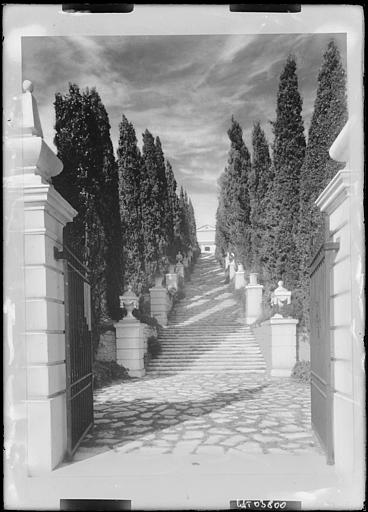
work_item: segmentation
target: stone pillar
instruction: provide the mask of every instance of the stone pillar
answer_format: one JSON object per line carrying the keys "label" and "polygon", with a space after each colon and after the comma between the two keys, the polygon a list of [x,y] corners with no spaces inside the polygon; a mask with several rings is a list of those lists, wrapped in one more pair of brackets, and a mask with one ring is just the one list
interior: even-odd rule
{"label": "stone pillar", "polygon": [[168,315],[169,302],[168,293],[166,288],[161,285],[157,285],[150,289],[151,307],[151,315],[156,318],[160,325],[166,326],[168,322],[167,313]]}
{"label": "stone pillar", "polygon": [[117,363],[125,368],[131,377],[142,377],[145,375],[144,360],[145,347],[143,325],[134,317],[130,318],[127,317],[114,324],[116,331],[116,345]]}
{"label": "stone pillar", "polygon": [[287,377],[291,375],[292,370],[296,362],[296,325],[298,324],[298,320],[290,318],[284,318],[280,315],[276,315],[270,319],[271,333],[271,376],[283,376]]}
{"label": "stone pillar", "polygon": [[242,264],[240,264],[238,265],[238,269],[235,273],[235,277],[234,284],[235,289],[241,289],[245,287],[245,273],[244,268]]}
{"label": "stone pillar", "polygon": [[230,258],[229,253],[227,253],[224,259],[224,267],[225,273],[230,263]]}
{"label": "stone pillar", "polygon": [[229,265],[229,276],[230,282],[234,279],[235,275],[235,262],[236,261],[232,260]]}
{"label": "stone pillar", "polygon": [[178,262],[176,266],[176,274],[183,279],[184,279],[184,265],[180,262]]}
{"label": "stone pillar", "polygon": [[62,171],[62,163],[44,141],[36,101],[32,94],[33,88],[31,81],[24,81],[23,86],[24,93],[20,101],[21,124],[9,141],[16,154],[21,155],[8,184],[11,187],[22,187],[24,199],[24,261],[25,283],[25,323],[27,390],[26,398],[27,420],[27,467],[29,475],[38,475],[51,470],[63,460],[67,444],[65,344],[65,320],[63,263],[54,258],[54,248],[62,250],[64,226],[73,219],[77,213],[54,188],[51,183],[51,178]]}
{"label": "stone pillar", "polygon": [[258,318],[262,311],[262,296],[263,286],[257,283],[257,274],[253,272],[250,276],[250,283],[245,286],[246,301],[246,305],[245,320],[247,324],[252,324]]}
{"label": "stone pillar", "polygon": [[116,331],[116,357],[117,363],[125,368],[131,377],[143,377],[145,374],[144,362],[145,346],[144,325],[139,322],[131,313],[136,309],[138,302],[138,297],[132,291],[131,285],[120,299],[120,304],[121,308],[125,307],[127,314],[125,318],[114,324]]}
{"label": "stone pillar", "polygon": [[166,281],[166,285],[167,289],[173,288],[177,290],[178,288],[178,275],[175,273],[168,273],[165,275]]}

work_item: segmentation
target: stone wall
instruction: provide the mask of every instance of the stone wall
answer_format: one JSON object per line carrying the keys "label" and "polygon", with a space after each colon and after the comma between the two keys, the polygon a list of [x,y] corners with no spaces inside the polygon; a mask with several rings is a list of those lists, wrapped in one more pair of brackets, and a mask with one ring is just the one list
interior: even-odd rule
{"label": "stone wall", "polygon": [[111,327],[111,330],[107,330],[103,333],[100,336],[98,348],[95,359],[98,361],[108,362],[112,361],[116,361],[116,336],[115,329]]}

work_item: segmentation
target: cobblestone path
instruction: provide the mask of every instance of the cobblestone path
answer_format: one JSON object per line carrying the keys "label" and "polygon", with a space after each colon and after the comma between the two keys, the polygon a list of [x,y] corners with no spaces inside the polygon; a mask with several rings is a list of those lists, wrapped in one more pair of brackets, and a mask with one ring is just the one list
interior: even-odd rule
{"label": "cobblestone path", "polygon": [[118,383],[97,392],[95,398],[95,426],[93,432],[88,435],[76,455],[78,460],[112,449],[128,453],[160,455],[167,454],[175,455],[240,453],[287,453],[292,454],[321,453],[312,433],[310,425],[310,397],[309,386],[287,379],[272,379],[267,381],[256,375],[252,376],[230,375],[197,376],[179,375],[154,378],[148,376],[140,380]]}

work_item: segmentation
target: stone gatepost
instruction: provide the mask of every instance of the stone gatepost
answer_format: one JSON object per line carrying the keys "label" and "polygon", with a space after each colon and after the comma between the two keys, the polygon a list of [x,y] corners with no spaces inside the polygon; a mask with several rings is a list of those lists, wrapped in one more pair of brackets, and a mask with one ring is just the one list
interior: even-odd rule
{"label": "stone gatepost", "polygon": [[177,273],[168,273],[165,275],[166,285],[166,286],[168,290],[172,288],[174,288],[176,291],[178,288],[178,277]]}
{"label": "stone gatepost", "polygon": [[182,286],[184,284],[185,272],[184,266],[182,262],[183,261],[183,257],[181,253],[182,252],[179,252],[176,257],[177,263],[175,269],[176,269],[176,273],[178,277],[178,285]]}
{"label": "stone gatepost", "polygon": [[160,325],[166,326],[168,322],[168,313],[170,302],[167,291],[166,287],[162,286],[162,278],[156,280],[155,286],[149,290],[150,294],[151,306],[151,315],[156,318]]}
{"label": "stone gatepost", "polygon": [[235,277],[235,272],[236,274],[235,267],[235,262],[234,258],[231,262],[230,260],[229,269],[229,277],[231,283]]}
{"label": "stone gatepost", "polygon": [[245,273],[244,268],[242,264],[238,264],[238,269],[235,273],[235,275],[234,286],[236,290],[239,289],[243,289],[245,286]]}
{"label": "stone gatepost", "polygon": [[291,303],[291,292],[283,287],[283,281],[279,281],[278,286],[272,294],[271,304],[277,308],[278,312],[270,319],[271,333],[271,376],[290,376],[297,359],[296,338],[296,327],[298,320],[291,318],[284,318],[280,312],[283,306]]}
{"label": "stone gatepost", "polygon": [[257,320],[262,311],[262,300],[263,286],[257,283],[257,279],[258,273],[250,273],[250,280],[249,284],[245,286],[246,302],[245,309],[246,307],[245,316],[245,320],[247,324],[251,324]]}
{"label": "stone gatepost", "polygon": [[137,308],[138,298],[132,290],[130,285],[127,291],[123,296],[120,296],[120,307],[127,309],[127,317],[114,324],[116,331],[116,357],[117,363],[125,368],[131,377],[143,377],[145,374],[144,361],[145,345],[144,326],[133,316],[132,312]]}
{"label": "stone gatepost", "polygon": [[25,327],[27,390],[26,395],[27,437],[27,467],[29,475],[37,475],[51,470],[62,461],[66,453],[67,441],[65,343],[65,320],[63,263],[54,258],[54,248],[62,250],[63,244],[63,228],[77,213],[63,197],[57,192],[51,183],[51,178],[61,173],[63,166],[61,162],[44,140],[32,83],[27,80],[23,83],[23,93],[18,105],[20,122],[7,142],[15,157],[12,164],[12,174],[8,179],[8,189],[22,189],[24,202],[24,264],[25,286]]}
{"label": "stone gatepost", "polygon": [[284,318],[279,315],[275,315],[270,319],[271,333],[271,376],[282,376],[289,377],[296,362],[296,325],[298,324],[298,320],[290,318]]}

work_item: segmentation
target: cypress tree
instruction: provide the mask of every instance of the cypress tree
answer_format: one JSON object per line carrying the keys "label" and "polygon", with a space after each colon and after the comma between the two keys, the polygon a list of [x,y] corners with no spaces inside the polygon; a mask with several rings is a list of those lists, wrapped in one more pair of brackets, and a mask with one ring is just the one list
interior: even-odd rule
{"label": "cypress tree", "polygon": [[53,179],[54,186],[71,204],[79,212],[73,222],[68,225],[65,231],[65,241],[90,269],[92,297],[93,336],[96,344],[99,337],[99,328],[102,323],[118,316],[118,298],[120,290],[122,269],[120,258],[121,251],[120,222],[118,211],[117,171],[110,138],[110,127],[107,114],[98,94],[94,89],[81,92],[77,85],[69,83],[69,92],[64,96],[57,92],[55,99],[56,132],[54,141],[58,151],[58,155],[64,165],[63,173]]}
{"label": "cypress tree", "polygon": [[259,122],[256,122],[253,127],[252,138],[252,161],[251,172],[249,182],[249,190],[251,210],[250,220],[251,226],[251,237],[253,264],[254,270],[260,273],[262,268],[261,253],[262,245],[264,242],[263,238],[267,227],[265,223],[266,221],[266,212],[269,205],[266,201],[266,196],[274,175],[270,156],[268,143],[264,132],[261,127]]}
{"label": "cypress tree", "polygon": [[165,220],[166,222],[168,208],[167,203],[167,186],[165,172],[165,168],[162,168],[161,163],[158,158],[159,153],[162,152],[161,143],[157,137],[156,143],[151,133],[147,130],[143,133],[143,150],[144,172],[141,187],[141,198],[145,255],[144,256],[146,273],[151,276],[160,265],[167,250],[167,243],[168,245]]}
{"label": "cypress tree", "polygon": [[276,120],[273,124],[274,139],[273,152],[274,177],[268,198],[269,204],[266,221],[268,233],[267,244],[263,248],[263,255],[267,254],[266,266],[271,279],[276,283],[278,279],[282,278],[289,289],[296,288],[299,272],[299,260],[296,245],[296,240],[299,218],[299,189],[300,175],[305,153],[305,141],[302,114],[302,100],[298,90],[298,83],[295,58],[290,55],[281,74],[277,99]]}
{"label": "cypress tree", "polygon": [[179,201],[179,215],[180,221],[179,225],[180,229],[179,228],[180,234],[180,251],[184,254],[186,253],[189,247],[190,243],[190,229],[188,219],[187,195],[182,186],[180,190]]}
{"label": "cypress tree", "polygon": [[177,184],[170,162],[167,159],[165,170],[166,174],[166,178],[168,198],[168,206],[169,212],[167,229],[168,243],[167,255],[170,262],[174,264],[176,261],[176,256],[180,249],[180,223],[179,200],[176,192]]}
{"label": "cypress tree", "polygon": [[119,190],[121,223],[124,251],[125,273],[125,285],[131,284],[137,291],[139,283],[144,283],[144,245],[142,229],[142,210],[140,190],[141,188],[141,180],[142,158],[137,143],[136,133],[133,126],[123,114],[122,121],[119,126],[120,133],[118,150]]}
{"label": "cypress tree", "polygon": [[308,137],[305,159],[301,172],[300,187],[300,206],[298,244],[300,263],[299,285],[304,301],[304,313],[307,320],[309,305],[309,274],[308,264],[317,241],[316,239],[323,226],[322,215],[314,202],[327,184],[342,166],[330,158],[329,149],[343,127],[347,120],[346,77],[339,51],[334,41],[330,41],[324,54],[322,64],[319,72],[317,92]]}
{"label": "cypress tree", "polygon": [[195,216],[194,208],[191,200],[189,197],[188,208],[189,215],[190,237],[190,246],[192,249],[192,251],[197,252],[199,249],[199,247],[197,239],[197,230]]}
{"label": "cypress tree", "polygon": [[225,224],[223,227],[227,235],[229,242],[229,249],[234,252],[236,256],[248,269],[251,265],[252,256],[251,247],[250,210],[249,188],[248,181],[251,168],[250,154],[244,143],[242,135],[242,128],[236,120],[232,118],[228,135],[231,142],[228,159],[228,164],[220,183],[222,194],[221,204],[223,209],[222,213]]}

